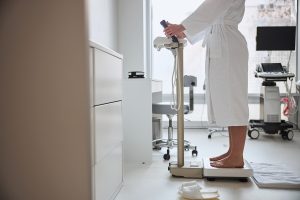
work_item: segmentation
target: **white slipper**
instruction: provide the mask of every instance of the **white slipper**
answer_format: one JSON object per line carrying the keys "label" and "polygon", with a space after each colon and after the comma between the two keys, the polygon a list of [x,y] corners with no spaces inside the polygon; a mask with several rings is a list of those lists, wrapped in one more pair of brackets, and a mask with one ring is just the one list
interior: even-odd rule
{"label": "white slipper", "polygon": [[193,180],[195,181],[183,182],[180,188],[178,189],[181,190],[185,187],[189,186],[193,186],[196,185],[200,190],[201,188],[201,186],[196,182],[198,181]]}
{"label": "white slipper", "polygon": [[199,194],[192,194],[194,195],[188,194],[182,194],[181,196],[186,199],[195,200],[208,200],[217,199],[219,196],[220,195],[216,193],[212,193],[202,194],[200,191]]}
{"label": "white slipper", "polygon": [[181,194],[181,196],[188,199],[199,200],[204,199],[202,200],[210,199],[214,199],[219,197],[218,191],[215,189],[198,189],[200,188],[196,185],[191,185],[193,186],[189,186],[183,187],[180,191],[179,189],[179,194]]}
{"label": "white slipper", "polygon": [[211,188],[207,189],[203,189],[202,188],[198,183],[198,182],[194,180],[195,181],[183,182],[179,189],[179,192],[182,191],[182,188],[190,186],[197,186],[197,187],[199,190],[202,189],[201,191],[203,193],[216,193],[219,191],[216,189]]}

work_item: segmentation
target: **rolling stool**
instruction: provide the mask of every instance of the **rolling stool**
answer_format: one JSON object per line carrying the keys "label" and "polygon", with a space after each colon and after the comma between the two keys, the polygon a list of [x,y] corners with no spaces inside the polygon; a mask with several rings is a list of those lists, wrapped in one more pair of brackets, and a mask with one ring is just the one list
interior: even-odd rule
{"label": "rolling stool", "polygon": [[[159,150],[163,147],[167,147],[167,153],[163,155],[164,160],[169,160],[170,158],[170,148],[172,148],[177,145],[177,139],[173,139],[173,130],[172,119],[176,114],[177,116],[177,111],[171,108],[171,107],[170,103],[164,102],[161,102],[157,103],[153,103],[152,106],[152,113],[157,114],[166,114],[169,120],[168,133],[168,138],[166,139],[157,139],[152,141],[153,147],[153,149],[157,149]],[[184,105],[184,114],[187,114],[192,112],[194,107],[193,92],[193,87],[197,85],[197,81],[196,77],[192,76],[186,76],[188,75],[184,76],[184,87],[188,87],[190,88],[189,93],[189,105]],[[196,156],[198,155],[197,148],[196,146],[192,146],[189,141],[185,140],[184,143],[184,147],[186,151],[193,149],[192,152],[192,156]]]}

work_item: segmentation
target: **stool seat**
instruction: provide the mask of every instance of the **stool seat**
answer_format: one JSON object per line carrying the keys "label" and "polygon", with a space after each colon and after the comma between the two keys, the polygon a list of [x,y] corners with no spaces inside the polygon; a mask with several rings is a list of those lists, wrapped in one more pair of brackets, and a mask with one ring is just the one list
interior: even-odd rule
{"label": "stool seat", "polygon": [[[177,111],[171,108],[171,106],[169,102],[160,102],[158,103],[153,103],[152,106],[152,112],[155,114],[161,114],[172,115],[176,115],[177,113]],[[184,105],[184,114],[188,114],[190,109],[188,105]]]}

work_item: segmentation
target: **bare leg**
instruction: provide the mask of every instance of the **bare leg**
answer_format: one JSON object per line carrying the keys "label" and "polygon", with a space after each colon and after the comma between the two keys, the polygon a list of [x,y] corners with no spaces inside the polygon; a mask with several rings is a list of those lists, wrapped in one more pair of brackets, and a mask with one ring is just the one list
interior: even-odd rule
{"label": "bare leg", "polygon": [[231,150],[231,146],[232,140],[231,142],[232,138],[230,128],[232,127],[228,127],[229,135],[229,148],[227,152],[219,156],[214,157],[210,158],[210,161],[217,161],[222,159],[226,157],[230,154]]}
{"label": "bare leg", "polygon": [[244,164],[243,155],[245,143],[246,136],[247,126],[233,126],[228,130],[230,130],[231,138],[231,150],[230,154],[226,157],[220,160],[216,161],[212,163],[211,164],[212,167],[223,168],[243,168]]}

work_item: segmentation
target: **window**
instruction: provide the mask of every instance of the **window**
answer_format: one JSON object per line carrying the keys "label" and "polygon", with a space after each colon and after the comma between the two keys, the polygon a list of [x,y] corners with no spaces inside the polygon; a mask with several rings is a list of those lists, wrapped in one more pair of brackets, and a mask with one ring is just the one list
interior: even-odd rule
{"label": "window", "polygon": [[[160,21],[163,19],[173,23],[179,23],[193,12],[200,4],[203,0],[196,1],[194,0],[152,0],[152,37],[153,39],[159,36],[164,36],[163,29],[160,24]],[[204,93],[203,89],[199,86],[204,83],[205,57],[205,49],[202,48],[201,43],[194,45],[189,45],[185,48],[184,55],[184,67],[185,65],[184,74],[197,76],[198,80],[198,87],[195,88],[195,93]],[[153,48],[152,73],[152,78],[155,79],[163,80],[163,93],[167,94],[171,94],[171,80],[174,60],[172,55],[170,51],[163,49],[159,52]]]}
{"label": "window", "polygon": [[[248,43],[249,55],[249,65],[248,76],[249,84],[248,89],[250,100],[252,96],[257,99],[259,95],[262,80],[254,77],[254,73],[257,64],[268,61],[271,62],[281,62],[285,67],[289,62],[289,70],[296,74],[296,52],[280,51],[274,51],[270,52],[264,51],[256,51],[256,26],[296,26],[296,16],[297,0],[251,0],[246,2],[246,8],[243,20],[239,25],[239,29],[244,35]],[[179,23],[193,12],[204,0],[152,0],[152,38],[159,36],[163,36],[163,29],[159,22],[164,19],[172,23]],[[195,75],[198,79],[198,85],[195,89],[195,95],[199,98],[205,98],[203,87],[205,77],[205,50],[202,46],[201,42],[194,45],[188,44],[184,52],[184,74],[189,75]],[[152,57],[152,78],[162,80],[163,82],[163,92],[167,97],[171,92],[171,80],[174,60],[170,51],[164,49],[159,52],[153,48]],[[199,116],[203,116],[203,108],[199,108],[200,105],[196,105],[194,115],[196,121],[200,121]],[[252,117],[257,118],[259,111],[257,104],[253,111],[250,105],[250,118],[252,113],[256,113]],[[287,92],[283,83],[278,83],[281,93]],[[202,102],[203,100],[196,99],[196,103]],[[295,92],[294,86],[291,90]]]}

